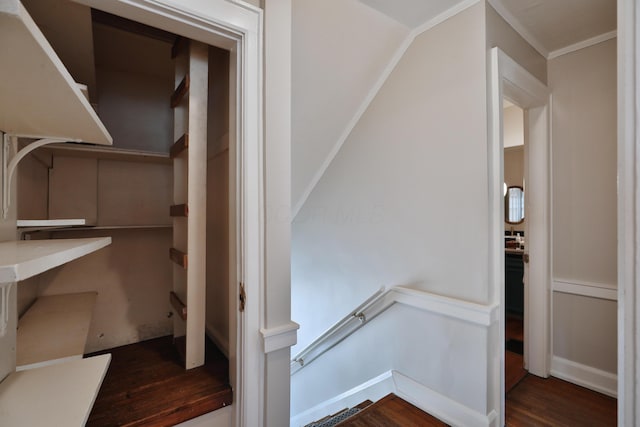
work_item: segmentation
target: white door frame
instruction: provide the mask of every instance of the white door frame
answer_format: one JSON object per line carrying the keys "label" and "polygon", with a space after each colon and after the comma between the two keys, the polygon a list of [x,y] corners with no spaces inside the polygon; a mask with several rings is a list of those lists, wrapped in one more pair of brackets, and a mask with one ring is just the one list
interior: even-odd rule
{"label": "white door frame", "polygon": [[[229,274],[236,291],[231,291],[230,324],[230,374],[234,395],[234,426],[264,426],[265,379],[264,356],[261,331],[261,315],[264,311],[264,299],[260,297],[264,289],[264,244],[263,95],[263,11],[244,2],[233,0],[73,0],[79,3],[230,51],[230,92],[236,96],[230,96],[230,185],[235,184],[235,215],[230,214],[231,226],[236,229],[235,250],[230,255],[230,260],[237,259]],[[239,313],[238,306],[239,282],[243,282],[248,297],[244,313]]]}
{"label": "white door frame", "polygon": [[639,380],[640,370],[640,358],[638,334],[640,330],[639,318],[640,302],[640,262],[638,249],[640,240],[639,218],[640,210],[638,192],[640,188],[640,161],[639,157],[640,135],[638,128],[640,119],[638,109],[640,101],[640,71],[639,56],[640,7],[635,0],[618,0],[618,30],[617,34],[618,46],[618,90],[618,214],[618,410],[618,426],[633,426],[638,424],[640,405]]}
{"label": "white door frame", "polygon": [[536,233],[528,233],[525,237],[527,252],[533,261],[528,269],[528,281],[525,291],[525,364],[530,373],[543,377],[548,377],[550,368],[550,286],[551,282],[550,167],[550,97],[548,88],[498,48],[490,50],[489,103],[489,159],[490,239],[489,258],[493,302],[501,306],[497,337],[500,341],[492,346],[493,351],[499,351],[500,369],[500,387],[491,391],[495,401],[500,401],[501,425],[504,425],[505,385],[504,371],[505,319],[504,244],[504,199],[503,194],[504,172],[503,117],[503,96],[525,110],[525,139],[527,144],[529,172],[526,193],[526,214],[529,229],[535,229]]}

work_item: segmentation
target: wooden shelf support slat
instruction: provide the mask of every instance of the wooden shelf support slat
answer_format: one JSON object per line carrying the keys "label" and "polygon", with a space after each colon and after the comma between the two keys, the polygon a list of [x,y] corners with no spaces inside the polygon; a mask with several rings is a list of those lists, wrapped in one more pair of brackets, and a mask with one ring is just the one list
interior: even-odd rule
{"label": "wooden shelf support slat", "polygon": [[190,39],[180,36],[178,36],[175,41],[172,47],[171,54],[172,59],[173,59],[180,55],[189,45]]}
{"label": "wooden shelf support slat", "polygon": [[178,205],[174,205],[170,206],[170,216],[173,217],[188,217],[188,205],[186,204],[176,204]]}
{"label": "wooden shelf support slat", "polygon": [[187,319],[187,307],[178,296],[175,292],[171,291],[170,294],[170,300],[171,304],[175,311],[182,319],[186,321]]}
{"label": "wooden shelf support slat", "polygon": [[185,150],[188,149],[189,145],[189,137],[187,133],[185,133],[171,146],[170,151],[170,156],[172,159],[176,157]]}
{"label": "wooden shelf support slat", "polygon": [[183,98],[189,90],[190,82],[189,75],[187,74],[175,90],[171,97],[170,103],[172,109],[179,105]]}
{"label": "wooden shelf support slat", "polygon": [[187,254],[178,250],[174,248],[170,248],[170,259],[177,264],[186,269],[188,264],[188,258]]}

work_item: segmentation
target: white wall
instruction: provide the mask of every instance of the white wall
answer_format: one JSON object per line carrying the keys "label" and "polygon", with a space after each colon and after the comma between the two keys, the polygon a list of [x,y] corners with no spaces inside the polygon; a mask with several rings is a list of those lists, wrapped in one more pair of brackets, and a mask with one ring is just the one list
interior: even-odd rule
{"label": "white wall", "polygon": [[354,115],[410,30],[388,17],[356,0],[297,0],[293,2],[292,39],[292,202],[294,207],[298,202]]}
{"label": "white wall", "polygon": [[555,277],[608,284],[616,283],[616,104],[616,39],[608,41],[549,61],[549,83],[553,93],[553,143],[554,273]]}
{"label": "white wall", "polygon": [[[363,116],[293,223],[292,278],[292,318],[301,324],[298,349],[303,347],[383,285],[413,285],[436,293],[478,302],[486,302],[488,298],[488,217],[487,173],[486,158],[486,68],[484,3],[479,3],[417,37],[386,82]],[[465,117],[464,126],[460,126],[459,117]]]}
{"label": "white wall", "polygon": [[[594,287],[615,290],[617,281],[616,194],[617,176],[616,119],[616,40],[613,39],[549,61],[549,84],[553,94],[553,147],[552,156],[553,178],[553,269],[554,279],[572,284],[577,292],[588,291]],[[555,292],[553,300],[554,313],[553,324],[553,350],[555,356],[608,373],[616,373],[616,301]]]}
{"label": "white wall", "polygon": [[[503,121],[504,161],[504,182],[509,186],[524,186],[524,111],[519,107],[514,105],[503,109]],[[505,230],[524,231],[526,222],[526,212],[525,219],[521,224],[510,224],[505,222]]]}
{"label": "white wall", "polygon": [[229,56],[227,51],[210,47],[209,52],[208,112],[207,133],[207,218],[206,231],[207,235],[206,252],[207,259],[206,274],[207,282],[206,303],[206,321],[207,331],[212,334],[223,352],[229,356],[229,240],[230,236],[229,221],[229,143],[228,139],[229,125]]}
{"label": "white wall", "polygon": [[173,142],[173,111],[170,107],[169,100],[174,90],[173,73],[174,68],[171,56],[171,44],[99,24],[94,25],[95,59],[98,99],[98,114],[114,139],[114,147],[151,151],[167,152]]}
{"label": "white wall", "polygon": [[522,109],[516,105],[512,105],[503,109],[503,122],[504,132],[503,136],[504,148],[516,147],[524,145],[524,113]]}

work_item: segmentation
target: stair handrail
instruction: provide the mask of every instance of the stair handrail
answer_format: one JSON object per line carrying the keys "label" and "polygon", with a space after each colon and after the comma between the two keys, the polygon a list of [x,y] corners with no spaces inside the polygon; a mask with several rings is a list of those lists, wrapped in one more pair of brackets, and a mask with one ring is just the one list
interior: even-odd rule
{"label": "stair handrail", "polygon": [[396,303],[402,304],[487,327],[497,321],[499,316],[499,304],[494,303],[482,304],[436,294],[422,290],[401,286],[394,286],[386,290],[382,287],[370,297],[331,327],[296,355],[291,362],[291,376],[328,351]]}
{"label": "stair handrail", "polygon": [[350,335],[360,328],[368,321],[374,318],[378,314],[386,309],[392,302],[388,304],[381,304],[392,289],[386,290],[384,285],[346,316],[337,322],[302,350],[296,354],[291,361],[291,376],[297,372],[317,358],[334,347]]}

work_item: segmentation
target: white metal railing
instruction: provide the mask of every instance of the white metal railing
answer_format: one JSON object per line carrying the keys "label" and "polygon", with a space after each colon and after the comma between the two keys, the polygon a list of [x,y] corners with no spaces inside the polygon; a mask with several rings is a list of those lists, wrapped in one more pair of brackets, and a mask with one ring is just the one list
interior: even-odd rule
{"label": "white metal railing", "polygon": [[387,307],[380,310],[380,303],[389,292],[389,290],[385,291],[385,287],[383,286],[350,313],[336,323],[296,355],[291,362],[291,375],[292,375],[335,346],[357,330]]}
{"label": "white metal railing", "polygon": [[410,306],[433,313],[455,318],[463,321],[485,326],[489,326],[498,320],[498,304],[487,305],[474,303],[434,294],[420,290],[397,286],[385,291],[385,287],[382,287],[345,317],[341,319],[295,356],[291,362],[291,376],[334,347],[392,305],[398,303]]}

